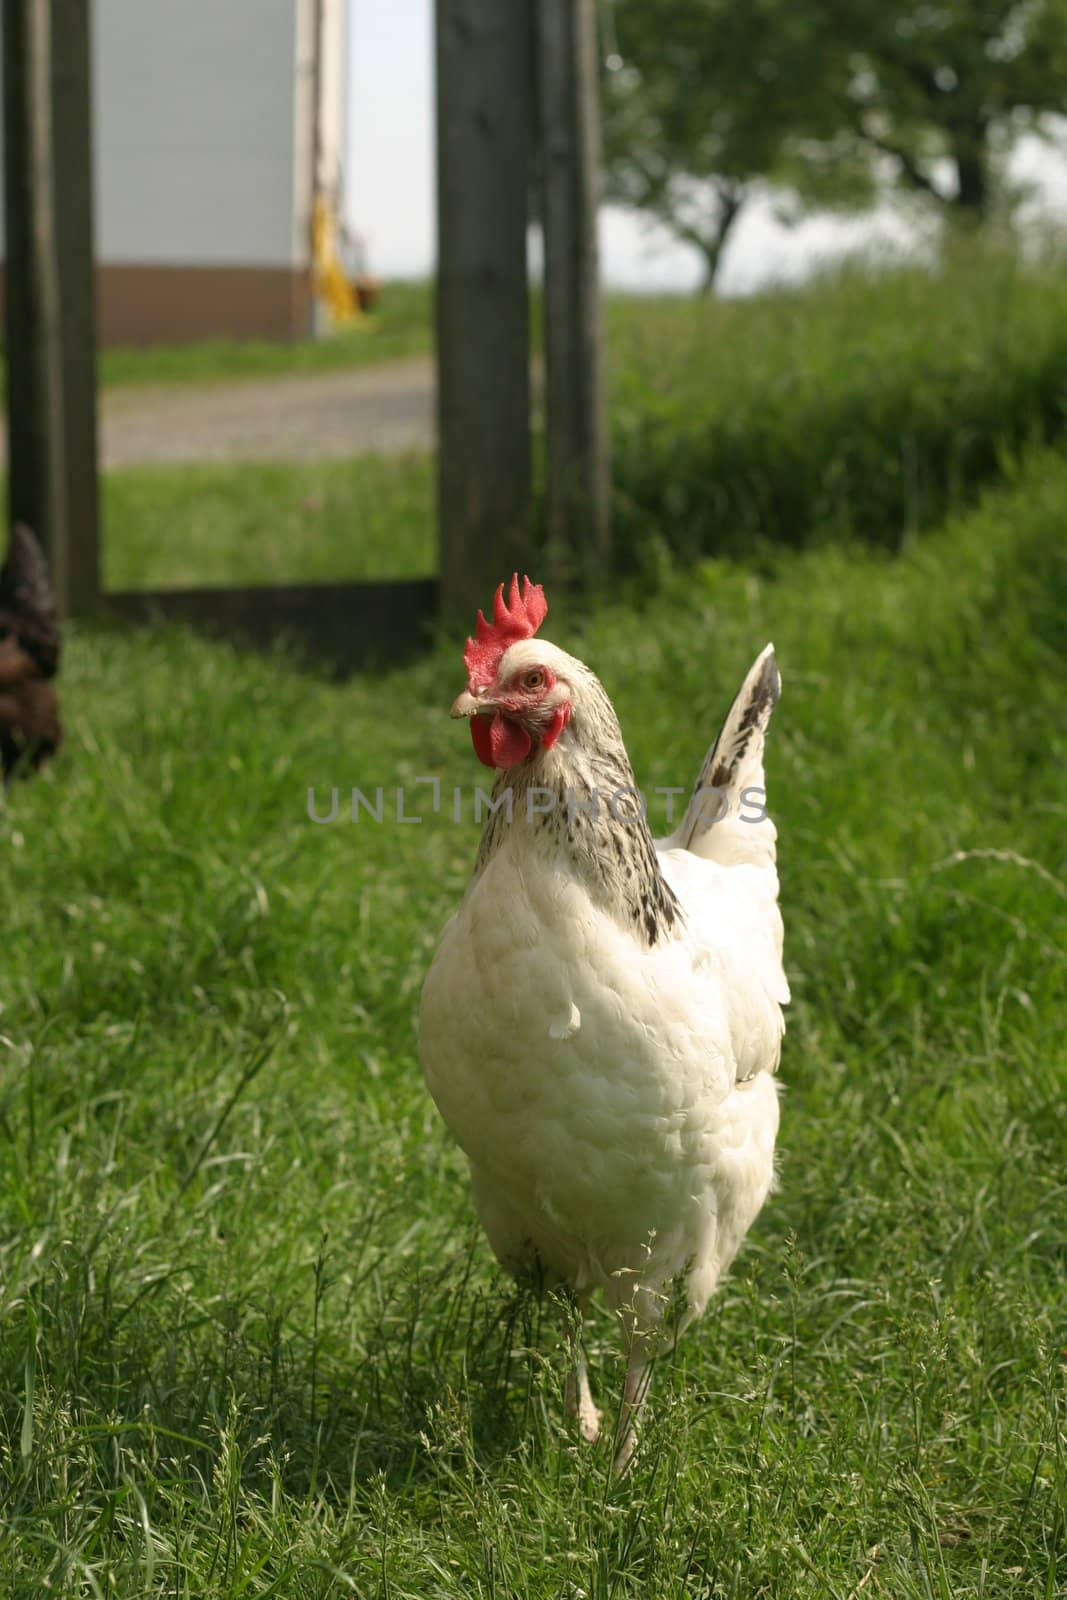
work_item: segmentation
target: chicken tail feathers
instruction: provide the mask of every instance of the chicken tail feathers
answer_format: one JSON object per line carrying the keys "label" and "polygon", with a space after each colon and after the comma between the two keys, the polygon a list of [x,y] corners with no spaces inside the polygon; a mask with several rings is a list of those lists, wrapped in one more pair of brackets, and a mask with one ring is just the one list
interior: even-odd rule
{"label": "chicken tail feathers", "polygon": [[772,643],[767,645],[751,667],[701,768],[687,814],[670,843],[722,864],[773,862],[776,834],[767,812],[763,761],[766,732],[780,693],[781,683]]}

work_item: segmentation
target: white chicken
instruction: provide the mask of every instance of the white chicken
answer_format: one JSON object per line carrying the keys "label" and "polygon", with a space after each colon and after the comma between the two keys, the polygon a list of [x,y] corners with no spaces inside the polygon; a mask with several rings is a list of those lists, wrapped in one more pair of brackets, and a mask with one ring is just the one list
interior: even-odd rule
{"label": "white chicken", "polygon": [[701,1313],[772,1189],[779,1112],[776,1082],[788,989],[783,967],[773,824],[763,808],[763,738],[781,687],[772,646],[767,646],[751,669],[703,766],[686,818],[668,839],[653,842],[613,708],[597,677],[577,659],[535,635],[548,610],[542,589],[516,577],[466,647],[467,686],[452,706],[453,717],[468,717],[479,760],[499,771],[472,879],[460,908],[445,928],[423,987],[419,1049],[429,1091],[470,1164],[474,1204],[497,1259],[518,1280],[559,1293],[572,1311],[574,1360],[567,1377],[566,1406],[589,1441],[601,1433],[581,1346],[582,1316],[597,1289],[619,1320],[628,1364],[615,1435],[617,1470],[629,1466],[652,1359]]}

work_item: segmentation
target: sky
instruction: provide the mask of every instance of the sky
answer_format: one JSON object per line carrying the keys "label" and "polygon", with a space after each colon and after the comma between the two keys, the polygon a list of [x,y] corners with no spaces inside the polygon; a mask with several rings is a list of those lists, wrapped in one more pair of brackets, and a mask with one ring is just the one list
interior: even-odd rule
{"label": "sky", "polygon": [[[433,0],[349,0],[349,141],[346,207],[350,224],[366,240],[369,270],[382,277],[426,277],[433,271],[435,216],[434,185]],[[851,250],[908,249],[920,238],[916,224],[886,207],[865,218],[811,217],[792,227],[777,219],[771,199],[754,201],[739,220],[722,265],[720,288],[726,294],[748,293],[773,282],[795,281],[808,275],[818,264]],[[699,285],[702,270],[696,254],[644,218],[606,207],[600,218],[601,275],[609,286],[634,290],[686,291]],[[1024,140],[1017,151],[1012,176],[1028,179],[1035,187],[1034,213],[1051,214],[1067,224],[1067,163],[1036,140]]]}

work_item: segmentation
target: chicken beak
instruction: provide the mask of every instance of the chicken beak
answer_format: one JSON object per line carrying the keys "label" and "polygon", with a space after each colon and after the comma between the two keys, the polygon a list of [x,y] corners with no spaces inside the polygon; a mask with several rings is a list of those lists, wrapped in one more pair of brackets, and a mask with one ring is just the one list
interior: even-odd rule
{"label": "chicken beak", "polygon": [[485,702],[478,699],[467,690],[463,690],[457,697],[453,703],[450,714],[453,719],[468,718],[488,708]]}

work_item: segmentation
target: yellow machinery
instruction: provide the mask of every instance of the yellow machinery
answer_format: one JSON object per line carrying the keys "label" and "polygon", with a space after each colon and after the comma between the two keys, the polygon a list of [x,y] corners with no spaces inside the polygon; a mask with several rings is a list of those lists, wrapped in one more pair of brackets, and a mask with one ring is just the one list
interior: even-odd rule
{"label": "yellow machinery", "polygon": [[360,320],[364,316],[356,286],[346,275],[338,249],[336,216],[322,194],[315,198],[312,223],[313,261],[313,285],[316,296],[328,307],[334,326],[347,326]]}

